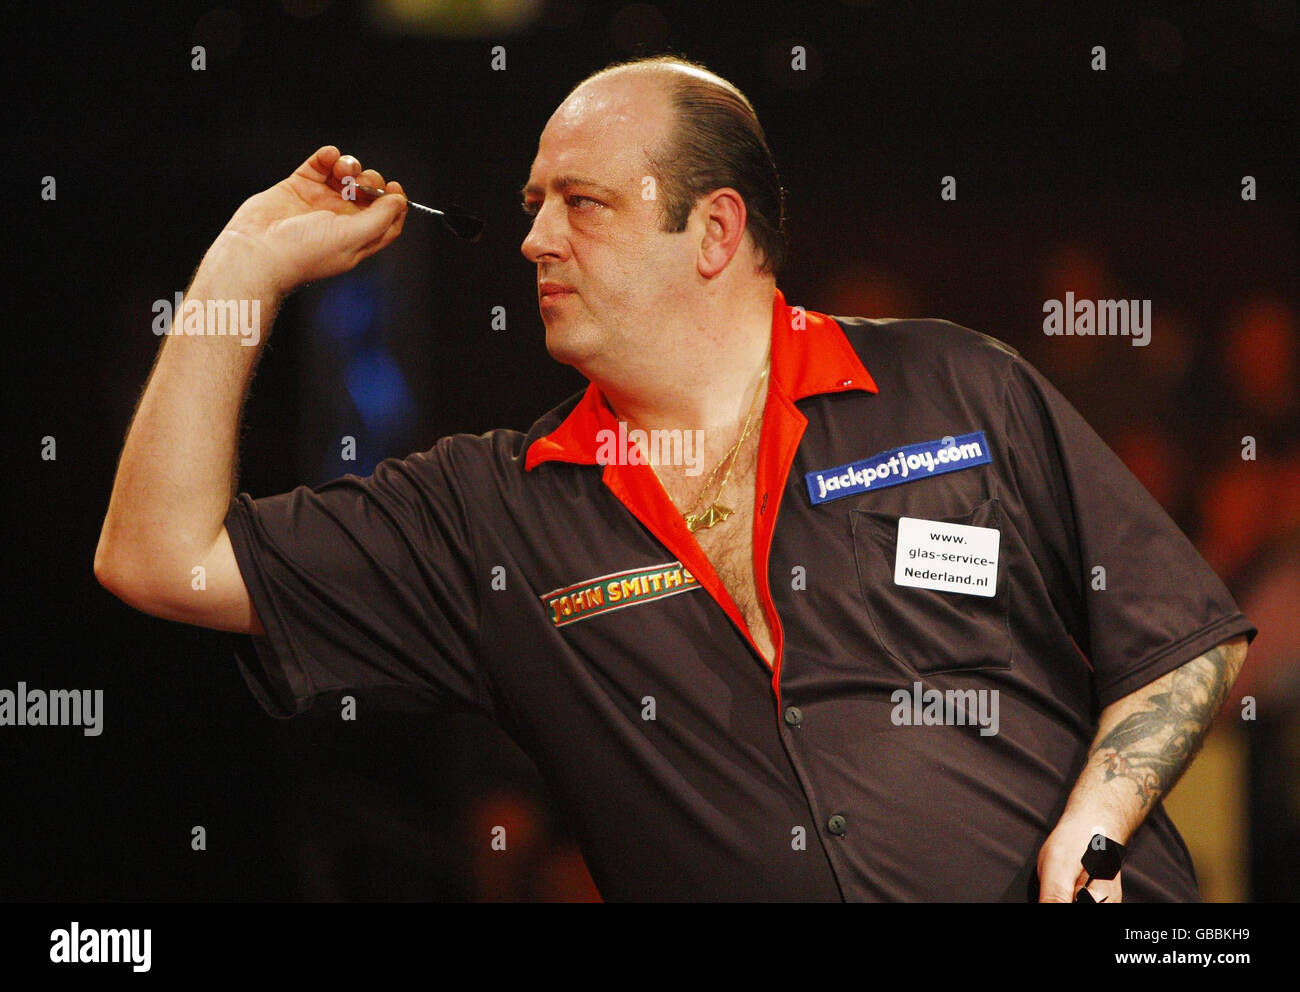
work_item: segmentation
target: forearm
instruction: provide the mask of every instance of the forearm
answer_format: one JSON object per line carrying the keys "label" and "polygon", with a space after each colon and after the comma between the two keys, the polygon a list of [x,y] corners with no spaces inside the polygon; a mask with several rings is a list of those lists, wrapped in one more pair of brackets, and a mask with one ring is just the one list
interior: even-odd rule
{"label": "forearm", "polygon": [[[219,537],[236,479],[240,414],[248,386],[280,301],[279,288],[235,238],[223,234],[206,254],[185,297],[185,303],[203,303],[201,315],[184,305],[172,318],[172,332],[164,341],[125,441],[96,556],[96,569],[133,584],[189,582],[189,572]],[[217,311],[205,305],[208,300],[245,301],[253,334],[217,333]],[[205,334],[181,333],[187,321],[201,321]]]}
{"label": "forearm", "polygon": [[1199,747],[1238,674],[1247,652],[1244,635],[1227,641],[1104,709],[1085,765],[1072,790],[1062,819],[1085,820],[1120,843],[1126,842],[1157,802],[1173,788]]}

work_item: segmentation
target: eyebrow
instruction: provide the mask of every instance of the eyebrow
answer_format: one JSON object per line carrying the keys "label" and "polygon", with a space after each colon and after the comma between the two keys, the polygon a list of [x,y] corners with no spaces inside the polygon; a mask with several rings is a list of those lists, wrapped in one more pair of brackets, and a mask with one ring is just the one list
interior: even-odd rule
{"label": "eyebrow", "polygon": [[[611,200],[620,198],[620,194],[615,190],[591,178],[574,175],[563,175],[555,178],[552,182],[552,188],[559,190],[574,187],[581,187],[590,189]],[[526,183],[519,192],[522,199],[531,194],[540,194],[544,193],[544,188],[536,184]]]}

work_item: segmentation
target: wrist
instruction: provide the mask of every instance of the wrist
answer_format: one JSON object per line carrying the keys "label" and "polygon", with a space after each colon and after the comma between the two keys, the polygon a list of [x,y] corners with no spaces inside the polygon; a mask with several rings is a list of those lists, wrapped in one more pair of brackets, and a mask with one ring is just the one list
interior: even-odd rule
{"label": "wrist", "polygon": [[1093,794],[1086,797],[1071,797],[1061,817],[1061,822],[1075,824],[1086,829],[1089,835],[1099,833],[1122,844],[1127,844],[1130,838],[1142,821],[1142,814],[1133,808],[1134,804],[1124,803],[1120,797],[1110,797]]}
{"label": "wrist", "polygon": [[207,251],[194,278],[192,292],[202,286],[221,287],[218,294],[224,298],[262,299],[264,306],[275,308],[298,284],[278,266],[273,254],[251,237],[242,233],[225,230],[220,234]]}

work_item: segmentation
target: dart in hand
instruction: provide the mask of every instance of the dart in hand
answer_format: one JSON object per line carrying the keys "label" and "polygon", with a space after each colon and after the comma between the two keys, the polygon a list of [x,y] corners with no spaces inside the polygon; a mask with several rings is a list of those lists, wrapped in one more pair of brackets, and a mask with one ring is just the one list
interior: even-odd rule
{"label": "dart in hand", "polygon": [[[1115,878],[1121,867],[1126,851],[1123,845],[1100,834],[1094,834],[1080,863],[1089,877],[1074,899],[1075,903],[1097,903],[1086,886],[1096,879],[1109,880]],[[1105,902],[1107,897],[1103,897],[1099,902]]]}
{"label": "dart in hand", "polygon": [[[448,229],[458,237],[474,242],[478,240],[484,226],[482,220],[454,207],[450,207],[445,210],[432,208],[408,199],[409,206],[423,212],[437,216]],[[386,195],[388,191],[374,187],[357,184],[355,189],[375,197]]]}

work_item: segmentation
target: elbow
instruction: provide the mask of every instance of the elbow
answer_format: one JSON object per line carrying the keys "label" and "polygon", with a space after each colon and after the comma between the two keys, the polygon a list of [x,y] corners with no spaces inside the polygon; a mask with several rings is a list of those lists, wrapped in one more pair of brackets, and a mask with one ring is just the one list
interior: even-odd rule
{"label": "elbow", "polygon": [[152,598],[147,580],[150,569],[141,567],[137,556],[130,555],[114,547],[102,534],[94,555],[93,568],[94,576],[99,585],[126,604],[148,613],[155,612],[151,607]]}
{"label": "elbow", "polygon": [[1223,644],[1228,656],[1228,664],[1229,682],[1235,681],[1243,666],[1248,652],[1248,639],[1243,633],[1231,639]]}
{"label": "elbow", "polygon": [[177,563],[177,559],[155,548],[139,548],[124,550],[101,537],[94,558],[93,568],[96,581],[107,591],[131,608],[157,618],[190,623],[197,622],[195,608],[204,604],[185,596],[189,588],[188,570]]}
{"label": "elbow", "polygon": [[113,592],[114,572],[114,564],[109,554],[105,535],[102,531],[94,555],[93,570],[96,581],[108,591]]}
{"label": "elbow", "polygon": [[126,600],[129,594],[128,570],[124,565],[120,555],[112,552],[102,534],[95,552],[93,564],[94,576],[99,585],[118,598]]}

